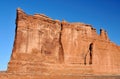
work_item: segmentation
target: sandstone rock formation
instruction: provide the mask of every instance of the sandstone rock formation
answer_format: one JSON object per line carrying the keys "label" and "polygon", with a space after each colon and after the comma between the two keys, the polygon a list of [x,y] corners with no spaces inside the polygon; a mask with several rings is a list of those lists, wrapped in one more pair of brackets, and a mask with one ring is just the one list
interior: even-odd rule
{"label": "sandstone rock formation", "polygon": [[106,31],[102,29],[100,31],[100,35],[96,33],[96,29],[94,28],[90,25],[82,23],[71,23],[64,21],[61,22],[57,20],[54,20],[42,14],[28,15],[21,10],[22,9],[17,9],[16,28],[16,33],[15,38],[14,45],[10,61],[8,64],[8,68],[7,72],[10,73],[24,73],[45,74],[60,74],[58,75],[73,74],[71,75],[78,74],[119,74],[120,72],[120,47],[110,41]]}

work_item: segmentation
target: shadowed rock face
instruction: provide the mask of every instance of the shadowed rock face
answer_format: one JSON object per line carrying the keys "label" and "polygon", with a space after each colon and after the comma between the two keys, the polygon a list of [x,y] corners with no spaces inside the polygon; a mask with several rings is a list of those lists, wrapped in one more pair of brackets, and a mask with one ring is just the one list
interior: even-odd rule
{"label": "shadowed rock face", "polygon": [[105,30],[101,29],[100,31],[100,35],[97,34],[95,29],[90,25],[81,23],[69,23],[65,21],[59,22],[61,21],[56,20],[52,20],[52,19],[42,14],[28,15],[24,13],[21,9],[17,9],[16,28],[16,33],[15,38],[14,45],[10,61],[8,64],[8,68],[7,72],[10,73],[22,73],[51,74],[68,74],[66,75],[73,74],[71,75],[78,74],[119,74],[120,72],[120,62],[119,64],[120,58],[120,47],[116,45],[110,41]]}

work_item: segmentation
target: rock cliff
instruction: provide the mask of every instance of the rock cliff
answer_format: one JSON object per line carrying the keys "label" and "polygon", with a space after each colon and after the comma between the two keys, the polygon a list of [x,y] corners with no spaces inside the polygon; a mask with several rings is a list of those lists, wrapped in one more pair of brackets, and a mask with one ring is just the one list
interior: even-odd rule
{"label": "rock cliff", "polygon": [[73,74],[71,75],[78,74],[119,74],[120,72],[120,47],[110,41],[106,31],[104,29],[100,29],[100,34],[96,34],[96,29],[91,26],[92,25],[81,23],[71,23],[64,21],[60,22],[59,20],[54,20],[43,14],[28,15],[21,10],[22,9],[17,9],[16,28],[16,32],[14,44],[12,53],[10,61],[8,64],[8,67],[7,72],[12,73],[21,73],[50,74]]}

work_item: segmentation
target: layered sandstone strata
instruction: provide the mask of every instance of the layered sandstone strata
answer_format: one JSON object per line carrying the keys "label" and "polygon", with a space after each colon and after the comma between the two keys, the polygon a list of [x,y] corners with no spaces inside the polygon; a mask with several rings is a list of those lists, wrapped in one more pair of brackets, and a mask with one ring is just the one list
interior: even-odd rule
{"label": "layered sandstone strata", "polygon": [[110,41],[109,39],[106,31],[102,29],[100,31],[100,35],[96,33],[96,29],[94,28],[90,25],[82,23],[71,23],[64,21],[61,22],[57,20],[54,20],[42,14],[28,15],[21,10],[22,9],[17,9],[16,28],[16,33],[15,38],[14,45],[10,61],[8,65],[8,69],[7,72],[12,73],[21,73],[50,74],[73,74],[71,75],[78,74],[116,74],[120,73],[120,47]]}

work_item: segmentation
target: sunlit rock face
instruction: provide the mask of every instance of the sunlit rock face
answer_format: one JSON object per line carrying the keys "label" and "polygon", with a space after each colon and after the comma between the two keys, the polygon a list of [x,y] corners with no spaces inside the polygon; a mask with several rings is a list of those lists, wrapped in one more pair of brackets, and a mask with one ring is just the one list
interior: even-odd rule
{"label": "sunlit rock face", "polygon": [[116,45],[110,41],[105,30],[101,29],[100,31],[100,35],[96,34],[96,29],[94,28],[90,25],[82,23],[71,23],[64,21],[61,22],[57,20],[54,20],[42,14],[28,15],[24,13],[21,9],[17,9],[16,28],[16,32],[14,44],[12,53],[10,61],[8,65],[8,69],[7,72],[24,73],[55,74],[83,74],[109,74],[120,73],[120,47]]}

